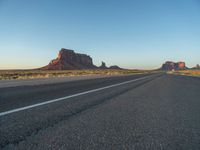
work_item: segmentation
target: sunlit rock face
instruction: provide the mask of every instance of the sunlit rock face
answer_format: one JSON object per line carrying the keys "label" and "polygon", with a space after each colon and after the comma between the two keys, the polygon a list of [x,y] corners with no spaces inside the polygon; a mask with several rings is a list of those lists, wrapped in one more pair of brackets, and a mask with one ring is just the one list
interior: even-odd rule
{"label": "sunlit rock face", "polygon": [[93,69],[97,68],[93,63],[92,58],[89,56],[85,54],[83,54],[75,53],[74,50],[73,50],[62,48],[59,52],[58,57],[50,62],[47,66],[46,66],[41,69],[48,70],[67,70],[84,69]]}
{"label": "sunlit rock face", "polygon": [[107,67],[105,63],[106,62],[102,62],[102,65],[99,67],[95,66],[92,59],[89,55],[77,53],[74,52],[74,50],[62,48],[59,52],[57,58],[51,61],[50,62],[48,65],[38,69],[45,70],[73,70],[90,69],[121,69],[121,68],[115,65],[116,66]]}
{"label": "sunlit rock face", "polygon": [[175,64],[175,70],[181,70],[186,69],[186,67],[185,62],[178,62],[176,63]]}
{"label": "sunlit rock face", "polygon": [[187,69],[186,64],[185,66],[185,62],[176,62],[168,61],[166,62],[162,65],[161,70],[182,70]]}

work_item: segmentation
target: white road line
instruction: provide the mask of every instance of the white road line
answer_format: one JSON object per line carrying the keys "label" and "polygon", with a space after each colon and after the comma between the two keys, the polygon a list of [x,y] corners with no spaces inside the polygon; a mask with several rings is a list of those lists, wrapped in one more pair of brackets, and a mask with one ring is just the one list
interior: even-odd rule
{"label": "white road line", "polygon": [[51,100],[35,104],[19,108],[3,112],[0,113],[0,117],[3,116],[13,113],[29,109],[40,106],[56,102],[64,100],[75,97],[91,93],[103,90],[110,88],[115,87],[126,84],[140,80],[144,79],[149,78],[154,75],[149,75],[151,76],[147,76],[136,79],[131,80],[115,84],[99,88],[83,92],[67,96]]}

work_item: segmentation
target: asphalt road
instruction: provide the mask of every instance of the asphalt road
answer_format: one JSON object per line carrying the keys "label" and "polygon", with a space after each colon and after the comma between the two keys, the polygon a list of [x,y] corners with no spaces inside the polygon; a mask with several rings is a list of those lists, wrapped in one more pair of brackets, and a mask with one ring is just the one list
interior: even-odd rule
{"label": "asphalt road", "polygon": [[106,77],[108,78],[114,76],[122,76],[120,75],[83,75],[79,76],[75,76],[61,77],[42,78],[29,79],[25,79],[9,80],[0,80],[0,88],[12,87],[23,86],[34,86],[38,85],[53,84],[62,83],[64,82],[77,81],[91,79],[106,78]]}
{"label": "asphalt road", "polygon": [[[0,149],[34,149],[66,149],[70,150],[79,149],[110,149],[118,150],[125,149],[135,150],[145,149],[167,149],[171,150],[175,149],[196,150],[200,149],[200,78],[163,74],[147,74],[145,75],[138,75],[84,80],[46,85],[12,87],[8,88],[0,88],[0,125]],[[61,97],[59,101],[54,102],[15,112],[6,114],[1,113],[17,109],[54,100]],[[62,98],[73,94],[73,97]],[[82,92],[91,91],[87,93]],[[82,93],[79,95],[75,94]]]}

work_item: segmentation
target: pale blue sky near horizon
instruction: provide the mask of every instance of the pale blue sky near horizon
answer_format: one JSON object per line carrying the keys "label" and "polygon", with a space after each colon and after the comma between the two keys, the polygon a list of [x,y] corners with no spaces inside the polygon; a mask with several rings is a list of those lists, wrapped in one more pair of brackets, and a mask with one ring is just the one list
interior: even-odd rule
{"label": "pale blue sky near horizon", "polygon": [[95,65],[100,65],[103,60],[108,66],[113,65],[118,65],[123,68],[142,69],[155,69],[161,66],[161,64],[168,60],[175,61],[185,61],[188,67],[192,67],[199,63],[200,65],[200,0],[108,0],[19,0],[0,0],[0,69],[27,69],[40,67],[48,64],[53,59],[57,57],[58,51],[62,48],[74,49],[77,53],[84,53],[91,56]]}

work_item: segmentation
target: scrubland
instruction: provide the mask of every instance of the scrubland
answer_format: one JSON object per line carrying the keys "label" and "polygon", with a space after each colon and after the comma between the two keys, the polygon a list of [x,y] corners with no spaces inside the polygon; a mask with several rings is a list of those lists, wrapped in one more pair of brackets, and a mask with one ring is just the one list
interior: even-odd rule
{"label": "scrubland", "polygon": [[0,80],[5,80],[22,79],[27,79],[44,78],[61,77],[73,76],[90,75],[120,75],[131,74],[148,73],[152,71],[140,70],[136,70],[118,69],[120,70],[112,69],[103,69],[105,70],[100,69],[98,70],[64,70],[60,71],[52,70],[0,70]]}
{"label": "scrubland", "polygon": [[168,72],[171,73],[182,75],[196,76],[200,76],[200,70],[180,70],[180,71]]}

